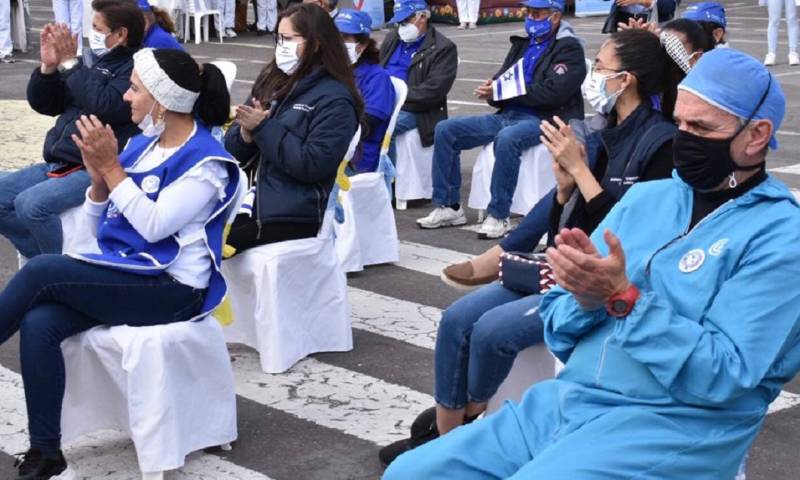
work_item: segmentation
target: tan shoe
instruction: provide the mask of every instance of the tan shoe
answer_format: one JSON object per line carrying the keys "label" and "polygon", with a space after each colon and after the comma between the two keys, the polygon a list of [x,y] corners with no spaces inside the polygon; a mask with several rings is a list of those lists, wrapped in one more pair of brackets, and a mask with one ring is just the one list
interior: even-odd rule
{"label": "tan shoe", "polygon": [[459,290],[470,291],[496,280],[499,277],[495,274],[479,277],[475,276],[472,264],[470,261],[451,265],[442,270],[440,277],[443,282],[448,285]]}

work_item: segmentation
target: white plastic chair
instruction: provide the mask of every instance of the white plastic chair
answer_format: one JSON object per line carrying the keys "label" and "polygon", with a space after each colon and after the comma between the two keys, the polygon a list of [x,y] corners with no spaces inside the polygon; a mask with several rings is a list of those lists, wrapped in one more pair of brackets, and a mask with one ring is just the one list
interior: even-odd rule
{"label": "white plastic chair", "polygon": [[431,199],[433,191],[432,176],[433,146],[423,148],[418,130],[414,129],[397,136],[395,142],[397,155],[396,160],[396,171],[395,190],[396,208],[404,211],[407,207],[407,201],[418,199]]}
{"label": "white plastic chair", "polygon": [[[522,153],[519,174],[512,201],[511,212],[522,215],[526,215],[539,199],[555,186],[555,179],[552,169],[552,157],[546,147],[540,144]],[[478,210],[480,223],[485,216],[485,211],[491,200],[491,178],[495,160],[492,142],[481,149],[473,168],[470,194],[468,200],[468,207]]]}
{"label": "white plastic chair", "polygon": [[[221,13],[219,9],[212,9],[207,7],[206,0],[186,0],[184,16],[184,42],[188,42],[191,37],[191,20],[194,19],[195,40],[195,44],[200,44],[201,28],[201,20],[203,29],[204,41],[209,43],[209,25],[208,16],[216,16],[215,23],[219,24],[221,20]],[[223,43],[224,32],[217,32],[220,43]]]}
{"label": "white plastic chair", "polygon": [[[224,331],[228,343],[242,343],[258,351],[262,370],[266,373],[280,373],[287,370],[298,361],[313,353],[351,350],[353,345],[346,277],[338,258],[334,244],[334,208],[330,205],[325,213],[322,225],[316,237],[272,243],[249,249],[223,262],[223,272],[228,283],[234,322]],[[360,127],[352,139],[344,160],[346,164],[351,158],[360,139]]]}
{"label": "white plastic chair", "polygon": [[526,391],[533,385],[541,381],[553,378],[564,367],[552,354],[543,342],[523,350],[518,354],[508,375],[495,394],[487,402],[486,414],[490,415],[501,408],[507,399],[518,403]]}
{"label": "white plastic chair", "polygon": [[[112,429],[127,433],[133,441],[143,480],[162,480],[164,472],[182,467],[188,453],[215,446],[230,450],[230,445],[237,437],[236,398],[233,374],[221,325],[211,316],[202,320],[147,327],[97,327],[69,338],[62,343],[66,372],[66,385],[62,416],[62,437],[65,442],[95,431]],[[63,213],[61,217],[64,234],[64,252],[98,253],[97,243],[88,225],[92,220],[77,207]],[[227,222],[231,222],[245,193],[244,183],[240,182],[236,197],[229,208]],[[240,170],[240,179],[247,178]]]}
{"label": "white plastic chair", "polygon": [[[391,206],[391,192],[387,185],[384,169],[379,167],[378,171],[362,173],[349,177],[351,188],[347,191],[342,191],[339,196],[344,212],[344,223],[334,223],[337,254],[345,272],[361,271],[366,266],[399,261],[399,243],[394,213]],[[389,161],[387,156],[390,142],[400,110],[405,101],[408,86],[401,80],[391,77],[396,95],[394,109],[387,128],[380,154],[380,166]]]}

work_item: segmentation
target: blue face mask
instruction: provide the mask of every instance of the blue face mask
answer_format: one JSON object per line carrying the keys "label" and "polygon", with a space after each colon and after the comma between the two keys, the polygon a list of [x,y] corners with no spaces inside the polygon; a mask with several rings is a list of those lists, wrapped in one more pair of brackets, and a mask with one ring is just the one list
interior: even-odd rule
{"label": "blue face mask", "polygon": [[545,38],[551,33],[552,27],[550,16],[543,20],[536,20],[526,17],[525,22],[525,30],[531,38],[539,40]]}

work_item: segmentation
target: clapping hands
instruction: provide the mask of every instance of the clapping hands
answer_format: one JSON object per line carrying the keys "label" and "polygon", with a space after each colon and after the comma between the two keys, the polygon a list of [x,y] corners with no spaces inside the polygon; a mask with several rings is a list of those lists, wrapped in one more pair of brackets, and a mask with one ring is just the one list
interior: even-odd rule
{"label": "clapping hands", "polygon": [[40,34],[40,54],[43,73],[52,73],[61,62],[77,57],[78,43],[78,34],[72,34],[67,26],[62,24],[47,23]]}

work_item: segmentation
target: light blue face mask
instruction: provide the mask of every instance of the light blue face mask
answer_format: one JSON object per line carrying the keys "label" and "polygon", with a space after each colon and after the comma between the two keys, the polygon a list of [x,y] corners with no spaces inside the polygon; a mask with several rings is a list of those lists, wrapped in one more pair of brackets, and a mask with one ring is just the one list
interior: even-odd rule
{"label": "light blue face mask", "polygon": [[583,87],[583,92],[586,99],[597,112],[604,115],[610,113],[623,90],[622,89],[610,95],[606,90],[606,86],[607,80],[625,74],[625,72],[620,72],[610,75],[603,76],[595,71],[593,66],[588,80]]}

